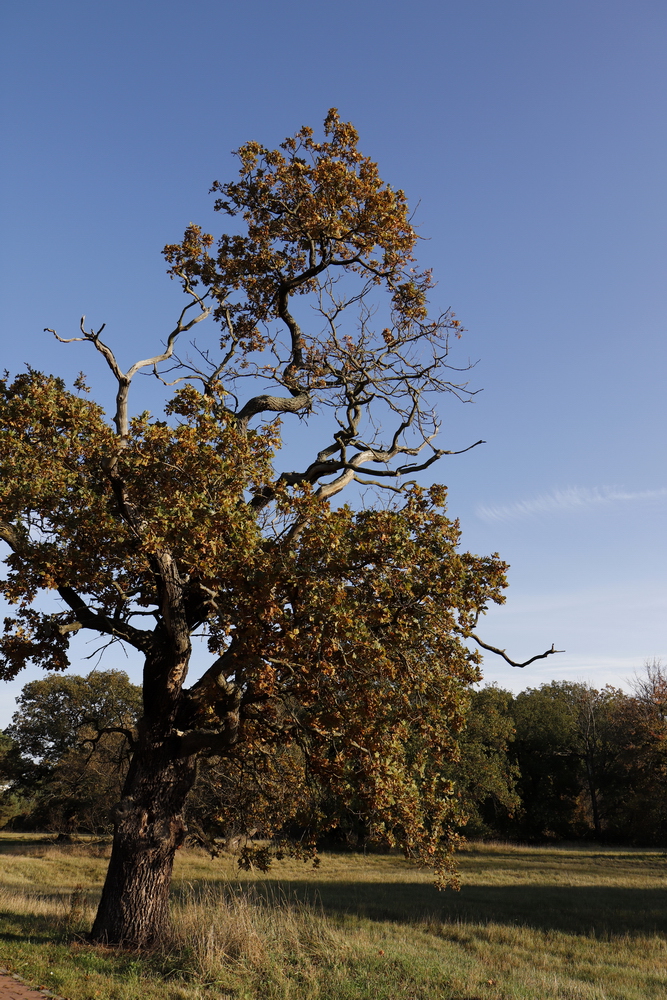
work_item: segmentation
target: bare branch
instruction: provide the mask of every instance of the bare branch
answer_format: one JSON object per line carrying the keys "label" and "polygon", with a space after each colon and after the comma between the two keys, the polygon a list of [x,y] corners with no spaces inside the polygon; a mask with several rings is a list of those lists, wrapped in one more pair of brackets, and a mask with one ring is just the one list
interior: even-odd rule
{"label": "bare branch", "polygon": [[[349,461],[321,460],[314,462],[303,472],[282,473],[277,482],[295,486],[304,483],[314,484],[324,477],[338,474],[337,478],[328,483],[321,484],[315,493],[318,497],[325,499],[336,495],[353,481],[357,481],[365,485],[372,485],[400,492],[405,486],[398,487],[379,481],[380,478],[398,479],[405,475],[417,473],[428,468],[443,456],[462,454],[486,442],[480,440],[465,448],[458,450],[446,450],[434,449],[430,457],[421,463],[412,463],[391,469],[367,469],[369,475],[376,478],[369,480],[359,479],[357,473],[362,466],[371,462],[387,462],[399,454],[417,454],[430,442],[426,441],[416,448],[395,447],[392,451],[380,452],[368,449],[353,456]],[[275,495],[274,488],[267,488],[251,499],[251,507],[262,508],[272,501]],[[330,452],[343,448],[339,443],[319,453],[318,459]]]}
{"label": "bare branch", "polygon": [[[158,364],[172,357],[177,337],[210,315],[211,309],[204,305],[204,298],[197,295],[186,281],[185,290],[195,299],[183,308],[175,327],[168,336],[165,351],[150,358],[135,362],[124,374],[111,348],[99,338],[106,325],[104,323],[97,331],[85,329],[85,316],[81,316],[80,327],[83,337],[62,338],[52,328],[45,328],[45,332],[51,332],[62,343],[81,341],[90,342],[104,357],[118,384],[114,421],[118,435],[123,444],[127,438],[129,431],[128,398],[131,381],[138,371],[146,367],[152,367],[156,370]],[[188,311],[195,305],[199,305],[200,313],[185,323],[185,318]]]}
{"label": "bare branch", "polygon": [[467,637],[471,638],[483,648],[500,656],[509,664],[514,667],[521,668],[525,667],[535,661],[549,656],[553,654],[565,652],[564,650],[555,650],[555,644],[549,649],[542,654],[538,654],[523,662],[516,662],[509,658],[504,650],[497,648],[486,643],[473,633],[466,633]]}

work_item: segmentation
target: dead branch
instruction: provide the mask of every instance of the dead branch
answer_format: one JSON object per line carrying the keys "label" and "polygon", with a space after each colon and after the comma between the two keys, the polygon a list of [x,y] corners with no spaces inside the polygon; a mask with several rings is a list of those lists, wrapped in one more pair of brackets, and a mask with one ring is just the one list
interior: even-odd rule
{"label": "dead branch", "polygon": [[517,662],[508,657],[505,651],[486,643],[473,633],[466,633],[467,637],[471,638],[483,648],[500,656],[509,664],[514,667],[521,668],[525,667],[535,661],[549,656],[553,654],[565,652],[564,650],[556,650],[554,643],[550,649],[541,654],[538,654],[523,662]]}

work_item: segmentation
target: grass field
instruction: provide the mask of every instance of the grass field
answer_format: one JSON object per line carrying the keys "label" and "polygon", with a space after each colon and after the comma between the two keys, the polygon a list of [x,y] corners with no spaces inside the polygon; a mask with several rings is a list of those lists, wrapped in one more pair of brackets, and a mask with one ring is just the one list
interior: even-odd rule
{"label": "grass field", "polygon": [[88,946],[85,940],[104,875],[107,851],[92,845],[61,849],[38,839],[0,834],[0,961],[33,983],[75,1000],[306,1000],[610,1000],[667,1000],[667,853],[650,850],[518,847],[509,845],[479,845],[459,855],[463,884],[461,893],[437,892],[423,873],[396,856],[328,854],[317,871],[304,862],[282,861],[268,875],[238,874],[231,857],[211,861],[197,852],[180,852],[174,886],[174,933],[169,946],[149,957]]}

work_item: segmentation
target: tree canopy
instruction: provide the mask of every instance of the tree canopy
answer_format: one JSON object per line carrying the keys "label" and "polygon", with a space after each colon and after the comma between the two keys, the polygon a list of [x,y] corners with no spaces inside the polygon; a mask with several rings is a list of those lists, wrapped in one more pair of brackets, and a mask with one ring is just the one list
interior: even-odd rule
{"label": "tree canopy", "polygon": [[[460,552],[458,524],[446,517],[444,487],[423,488],[409,478],[455,450],[437,447],[437,402],[469,392],[449,360],[450,336],[462,333],[452,312],[428,313],[431,275],[415,266],[415,235],[404,194],[383,183],[373,162],[358,151],[356,131],[330,111],[321,142],[305,127],[274,151],[252,142],[239,149],[240,175],[236,183],[214,183],[217,211],[242,223],[216,241],[194,224],[164,251],[171,277],[180,282],[187,301],[162,351],[123,370],[101,332],[81,326],[78,338],[102,353],[117,384],[116,408],[111,420],[88,397],[83,375],[70,391],[60,379],[31,369],[0,382],[0,536],[10,547],[0,593],[14,606],[0,642],[2,676],[12,677],[29,661],[54,671],[67,667],[70,638],[81,628],[135,648],[145,657],[142,712],[123,796],[116,810],[114,851],[93,935],[98,939],[145,944],[164,933],[172,857],[184,834],[182,807],[194,780],[196,754],[216,754],[239,773],[261,775],[289,751],[304,781],[327,786],[332,804],[350,801],[387,842],[434,866],[441,885],[449,879],[449,854],[459,806],[441,765],[456,755],[467,687],[479,677],[479,655],[467,644],[489,602],[501,602],[506,568],[499,558]],[[162,416],[129,409],[129,386],[141,370],[153,371],[172,391]],[[182,345],[183,336],[210,315],[222,326],[218,345]],[[290,420],[299,439],[299,468],[280,467],[283,422]],[[379,492],[375,503],[335,506],[331,500],[356,481]],[[206,635],[209,665],[186,685],[194,635]],[[337,816],[315,809],[301,821],[314,830],[335,824]],[[287,800],[272,816],[276,827],[304,805]],[[57,600],[44,611],[43,593]]]}

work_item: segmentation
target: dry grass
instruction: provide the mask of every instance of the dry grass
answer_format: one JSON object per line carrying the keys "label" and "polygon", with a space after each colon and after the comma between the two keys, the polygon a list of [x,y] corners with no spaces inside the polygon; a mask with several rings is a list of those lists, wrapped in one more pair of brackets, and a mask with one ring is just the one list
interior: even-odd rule
{"label": "dry grass", "polygon": [[73,1000],[199,1000],[226,997],[242,1000],[503,1000],[654,1000],[667,997],[667,857],[660,851],[604,850],[577,847],[525,848],[502,844],[477,846],[460,857],[464,886],[460,894],[435,892],[427,875],[394,856],[327,855],[317,873],[303,862],[285,861],[268,874],[236,874],[233,858],[211,862],[198,852],[180,852],[174,887],[174,932],[167,949],[147,957],[90,947],[84,941],[104,873],[105,859],[88,855],[84,846],[66,853],[49,845],[0,838],[0,959],[39,985],[46,985]]}

